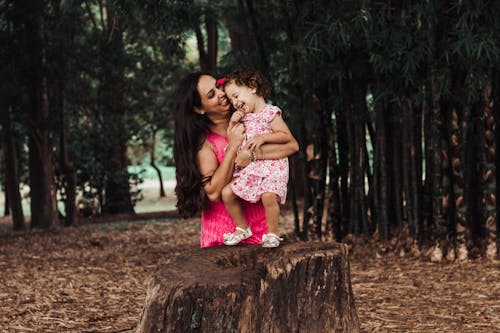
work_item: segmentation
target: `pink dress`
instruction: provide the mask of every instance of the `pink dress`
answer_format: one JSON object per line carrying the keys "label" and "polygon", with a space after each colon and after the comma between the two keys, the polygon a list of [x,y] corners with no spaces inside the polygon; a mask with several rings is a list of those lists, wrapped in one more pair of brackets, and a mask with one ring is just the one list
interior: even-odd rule
{"label": "pink dress", "polygon": [[[223,245],[224,238],[223,233],[231,233],[235,231],[235,224],[226,209],[222,201],[217,202],[210,202],[208,209],[202,210],[201,221],[201,240],[200,238],[201,247],[206,247]],[[257,203],[251,203],[241,200],[242,208],[247,222],[252,230],[253,236],[241,242],[240,244],[261,244],[263,235],[268,232],[264,208],[261,202]],[[206,139],[211,143],[219,165],[222,161],[225,154],[225,148],[228,142],[226,137],[211,131],[207,134]]]}
{"label": "pink dress", "polygon": [[[287,192],[287,186],[289,175],[289,169],[288,158],[276,160],[257,160],[251,163],[242,170],[235,170],[235,178],[231,185],[234,193],[240,198],[246,201],[254,203],[260,201],[262,194],[268,192],[278,194],[281,204],[285,203]],[[246,132],[246,137],[240,146],[245,146],[247,142],[254,137],[263,134],[272,133],[270,123],[274,117],[281,115],[281,109],[275,106],[267,105],[260,113],[248,113],[242,120],[245,126]]]}

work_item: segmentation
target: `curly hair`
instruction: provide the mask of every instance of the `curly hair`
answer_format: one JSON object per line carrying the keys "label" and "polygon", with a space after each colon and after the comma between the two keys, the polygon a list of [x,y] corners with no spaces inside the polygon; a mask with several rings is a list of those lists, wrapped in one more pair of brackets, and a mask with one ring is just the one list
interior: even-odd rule
{"label": "curly hair", "polygon": [[256,89],[256,94],[257,94],[267,100],[271,95],[271,86],[269,82],[262,73],[256,70],[249,68],[240,68],[234,70],[227,75],[227,79],[224,86],[232,82],[240,86],[244,85],[250,88]]}

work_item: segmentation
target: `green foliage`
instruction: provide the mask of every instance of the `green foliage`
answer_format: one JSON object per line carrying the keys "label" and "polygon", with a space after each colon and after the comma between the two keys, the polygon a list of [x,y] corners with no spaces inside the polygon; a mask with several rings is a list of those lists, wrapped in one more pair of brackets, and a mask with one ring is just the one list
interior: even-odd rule
{"label": "green foliage", "polygon": [[[341,196],[350,200],[355,162],[352,157],[357,148],[353,140],[355,130],[361,129],[363,146],[369,141],[369,160],[364,170],[375,178],[379,176],[376,139],[381,114],[388,124],[386,139],[402,141],[396,135],[405,121],[418,121],[418,135],[427,134],[418,144],[420,153],[435,139],[421,127],[422,122],[428,122],[432,106],[442,107],[441,113],[446,116],[445,104],[462,105],[464,110],[471,110],[482,101],[492,83],[492,71],[497,70],[500,60],[500,1],[427,1],[405,2],[381,1],[336,1],[237,0],[197,1],[178,0],[142,1],[116,0],[104,1],[46,1],[44,10],[46,63],[44,69],[49,87],[50,122],[38,126],[49,126],[53,133],[56,161],[60,158],[59,133],[66,129],[68,154],[77,172],[79,190],[93,199],[104,200],[106,184],[124,169],[114,170],[116,148],[125,142],[129,149],[127,165],[148,165],[153,148],[157,163],[172,165],[171,151],[173,131],[172,112],[175,100],[175,90],[180,77],[199,68],[196,50],[188,50],[195,39],[195,26],[203,27],[209,18],[217,21],[219,54],[216,74],[225,74],[235,67],[250,66],[260,69],[271,82],[274,90],[271,102],[283,108],[285,118],[301,145],[300,163],[307,183],[309,174],[317,177],[307,185],[316,201],[324,195],[329,184],[326,175],[339,175],[338,182],[346,185]],[[23,50],[25,23],[14,1],[4,0],[0,2],[1,61],[0,102],[12,107],[23,181],[27,179],[26,160],[26,98],[32,57],[18,50]],[[323,148],[334,141],[335,167],[322,162],[332,154]],[[320,161],[309,161],[304,150],[312,143],[315,154],[322,153]],[[140,180],[141,174],[129,171],[127,177],[131,185]],[[447,128],[445,123],[438,131],[442,141],[446,143]],[[423,156],[420,164],[430,173],[432,163]],[[397,177],[396,166],[389,166],[389,177]],[[403,106],[408,107],[412,116],[403,119]],[[397,159],[396,151],[389,151],[386,160]],[[344,209],[341,218],[348,222],[350,213]],[[378,213],[372,206],[369,215],[375,219]],[[64,111],[64,124],[58,117],[60,109]],[[370,183],[366,191],[378,190]],[[393,219],[384,223],[398,224]],[[380,225],[371,225],[372,232]],[[371,127],[375,133],[366,134]]]}

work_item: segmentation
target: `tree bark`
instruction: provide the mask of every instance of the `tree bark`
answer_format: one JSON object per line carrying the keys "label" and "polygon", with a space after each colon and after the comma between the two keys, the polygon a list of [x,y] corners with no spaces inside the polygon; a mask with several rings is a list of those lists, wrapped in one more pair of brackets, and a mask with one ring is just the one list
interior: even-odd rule
{"label": "tree bark", "polygon": [[9,216],[10,214],[10,205],[8,195],[6,191],[5,192],[4,209],[4,216]]}
{"label": "tree bark", "polygon": [[[500,147],[500,66],[496,66],[493,71],[492,95],[493,101],[493,115],[495,123],[495,146],[497,151]],[[495,178],[496,187],[495,194],[495,203],[497,210],[500,209],[500,153],[495,151],[495,171],[496,169]],[[497,212],[496,219],[496,242],[497,258],[500,254],[500,220]]]}
{"label": "tree bark", "polygon": [[271,251],[265,251],[259,246],[238,247],[234,248],[220,247],[201,249],[193,249],[190,254],[158,268],[149,283],[145,304],[137,328],[136,333],[157,332],[303,332],[359,332],[359,323],[351,286],[347,246],[339,243],[314,242],[285,244]]}
{"label": "tree bark", "polygon": [[486,241],[486,253],[488,258],[495,258],[497,250],[496,247],[496,237],[497,232],[496,228],[497,210],[495,199],[495,190],[498,185],[495,179],[495,146],[494,139],[495,123],[493,114],[492,103],[491,103],[484,108],[484,118],[485,130],[484,134],[485,146],[485,160],[483,174],[483,178],[485,182],[483,192],[484,190],[484,196],[486,220],[486,230],[487,234]]}
{"label": "tree bark", "polygon": [[259,58],[260,65],[259,67],[263,73],[268,73],[268,78],[272,86],[272,81],[269,75],[270,71],[269,70],[269,62],[268,58],[264,44],[263,39],[261,36],[261,32],[259,28],[260,26],[258,22],[256,11],[254,9],[253,4],[253,0],[246,0],[246,4],[248,12],[248,16],[250,21],[251,34],[254,38],[257,51]]}
{"label": "tree bark", "polygon": [[376,116],[376,135],[375,156],[375,160],[377,172],[375,175],[376,179],[375,188],[377,192],[376,199],[377,197],[376,204],[377,214],[376,212],[378,231],[380,240],[385,241],[389,240],[389,213],[388,190],[387,167],[387,142],[385,114],[386,114],[385,105],[375,104]]}
{"label": "tree bark", "polygon": [[3,138],[3,146],[5,173],[4,177],[5,181],[5,200],[12,214],[13,230],[24,230],[26,227],[22,206],[22,202],[19,187],[19,179],[17,173],[17,159],[10,118],[11,110],[7,109],[8,110],[0,110],[2,118],[1,122]]}
{"label": "tree bark", "polygon": [[[31,228],[48,228],[57,221],[56,196],[54,166],[52,155],[53,148],[50,139],[48,93],[47,80],[44,74],[44,67],[46,63],[45,55],[43,1],[30,2],[31,11],[24,11],[27,40],[26,53],[31,57],[33,68],[28,77],[29,93],[28,113],[30,119],[28,124],[29,138],[29,166],[31,213]],[[27,5],[23,3],[19,6]]]}
{"label": "tree bark", "polygon": [[155,157],[156,137],[156,130],[154,130],[152,136],[152,140],[150,158],[150,162],[151,166],[155,169],[158,175],[160,188],[159,196],[161,198],[166,196],[163,184],[163,180],[161,171],[156,165]]}
{"label": "tree bark", "polygon": [[[341,110],[341,108],[335,108],[338,147],[339,153],[338,174],[340,181],[340,197],[341,203],[340,207],[341,211],[340,213],[341,219],[341,231],[342,237],[346,236],[349,230],[350,218],[349,205],[350,199],[348,181],[349,162],[348,158],[349,154],[347,131],[346,110]],[[340,84],[340,93],[341,95],[345,92]]]}
{"label": "tree bark", "polygon": [[206,12],[204,13],[205,20],[205,29],[207,37],[207,44],[205,48],[205,43],[200,23],[198,21],[194,27],[195,33],[197,40],[197,44],[199,57],[199,61],[200,67],[202,71],[207,72],[214,73],[216,69],[217,63],[218,41],[218,34],[217,23],[212,13]]}
{"label": "tree bark", "polygon": [[60,131],[60,159],[62,174],[64,178],[65,198],[65,225],[68,226],[74,225],[76,220],[76,195],[77,177],[75,167],[68,157],[67,140],[67,128],[64,111],[64,93],[63,82],[62,79],[59,83],[59,94]]}
{"label": "tree bark", "polygon": [[389,143],[387,147],[388,149],[388,157],[390,157],[391,162],[388,166],[389,170],[389,179],[390,183],[389,185],[390,201],[393,203],[389,215],[390,221],[390,225],[396,225],[401,232],[403,225],[403,220],[402,175],[402,158],[401,119],[400,111],[394,103],[389,103],[388,105],[390,114],[388,130],[389,128],[388,135]]}
{"label": "tree bark", "polygon": [[199,60],[199,64],[202,71],[207,71],[208,64],[207,61],[207,54],[205,49],[205,45],[202,31],[199,23],[196,23],[194,27],[195,34],[197,41],[198,54]]}
{"label": "tree bark", "polygon": [[217,23],[215,19],[212,15],[208,15],[205,19],[207,36],[207,71],[212,72],[210,73],[215,73],[217,66],[218,41],[218,34]]}
{"label": "tree bark", "polygon": [[414,208],[414,215],[416,218],[416,236],[417,241],[421,240],[421,236],[424,229],[423,212],[422,214],[424,198],[423,183],[423,153],[422,148],[423,140],[422,135],[423,127],[422,123],[423,115],[423,109],[421,104],[414,106],[416,120],[413,129],[413,147],[411,156],[412,160],[412,191],[414,192],[413,197],[415,201],[413,206]]}
{"label": "tree bark", "polygon": [[106,174],[105,195],[103,211],[105,214],[134,213],[130,192],[129,179],[127,168],[128,163],[127,154],[127,144],[128,138],[125,123],[126,114],[124,90],[124,49],[122,37],[121,22],[117,9],[108,4],[106,8],[107,18],[107,29],[101,38],[102,48],[102,79],[101,92],[99,104],[103,115],[105,129],[106,147],[107,151],[103,162]]}

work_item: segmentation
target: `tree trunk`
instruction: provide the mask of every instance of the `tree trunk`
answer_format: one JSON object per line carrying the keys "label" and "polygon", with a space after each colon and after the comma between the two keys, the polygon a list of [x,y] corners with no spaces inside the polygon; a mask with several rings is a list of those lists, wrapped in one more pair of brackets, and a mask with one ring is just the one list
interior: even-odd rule
{"label": "tree trunk", "polygon": [[[348,155],[349,157],[348,145],[346,113],[347,110],[341,110],[341,108],[336,108],[335,112],[339,156],[338,173],[340,180],[340,197],[341,203],[340,207],[341,211],[340,213],[341,219],[341,231],[342,237],[345,237],[349,231],[350,220],[349,207],[350,198],[349,193],[348,178],[349,164]],[[343,94],[343,90],[341,86],[340,93]]]}
{"label": "tree trunk", "polygon": [[351,75],[347,72],[342,79],[343,98],[342,96],[342,107],[344,111],[345,127],[345,132],[347,136],[347,167],[348,189],[349,201],[348,206],[349,224],[347,229],[349,234],[359,235],[360,231],[360,220],[359,211],[357,208],[358,200],[356,191],[357,181],[356,167],[358,160],[357,152],[358,153],[355,127],[356,128],[353,104],[353,95],[352,82],[347,78]]}
{"label": "tree trunk", "polygon": [[205,18],[205,26],[207,38],[207,44],[205,48],[205,43],[202,31],[199,22],[194,25],[195,35],[197,39],[197,43],[200,67],[202,71],[206,72],[215,73],[217,63],[218,41],[218,34],[217,23],[215,19],[211,13],[205,12],[204,16]]}
{"label": "tree trunk", "polygon": [[411,210],[410,187],[410,174],[409,151],[411,142],[409,138],[410,133],[409,128],[411,126],[408,106],[405,100],[401,100],[399,106],[402,120],[401,125],[401,141],[402,145],[401,156],[402,189],[403,197],[403,220],[407,221],[408,226],[412,225],[413,221],[411,221],[410,210]]}
{"label": "tree trunk", "polygon": [[495,190],[497,185],[495,178],[495,144],[494,139],[495,123],[493,115],[492,105],[490,104],[484,108],[484,116],[485,130],[484,134],[485,146],[485,168],[483,171],[483,178],[485,182],[484,191],[484,196],[486,219],[486,230],[487,234],[486,241],[486,256],[492,259],[496,257],[496,232],[497,207],[495,200]]}
{"label": "tree trunk", "polygon": [[425,94],[427,98],[425,101],[422,109],[424,125],[424,153],[425,169],[424,173],[425,177],[423,186],[422,209],[422,217],[419,241],[429,240],[429,228],[432,224],[432,180],[431,173],[433,166],[433,161],[431,153],[431,115],[428,97],[431,93],[429,85],[428,83],[425,87]]}
{"label": "tree trunk", "polygon": [[212,15],[208,15],[205,19],[207,36],[207,64],[208,66],[206,70],[211,73],[215,73],[217,66],[218,41],[218,34],[217,23],[215,19]]}
{"label": "tree trunk", "polygon": [[386,114],[385,105],[380,105],[380,103],[375,105],[376,115],[376,134],[375,157],[376,168],[378,172],[374,177],[377,177],[375,189],[377,192],[376,198],[377,206],[376,205],[377,213],[376,212],[379,240],[386,241],[389,239],[389,213],[388,190],[387,167],[387,142],[385,114]]}
{"label": "tree trunk", "polygon": [[298,169],[297,165],[299,165],[297,160],[301,157],[296,156],[292,156],[289,161],[290,165],[290,191],[292,204],[292,208],[294,216],[294,234],[299,237],[301,234],[299,211],[297,200],[297,184],[303,183],[303,181],[297,180],[294,176],[293,170],[297,171]]}
{"label": "tree trunk", "polygon": [[394,103],[389,103],[388,108],[389,106],[390,119],[389,117],[388,136],[389,141],[388,148],[388,157],[392,162],[388,164],[389,170],[389,179],[390,183],[389,185],[390,201],[393,203],[389,215],[390,221],[390,225],[396,225],[401,233],[403,226],[403,218],[402,177],[402,151],[401,128],[402,124],[400,111]]}
{"label": "tree trunk", "polygon": [[52,147],[50,139],[48,93],[47,81],[44,73],[45,59],[43,1],[30,2],[31,11],[24,11],[26,14],[25,21],[27,39],[26,52],[31,58],[34,64],[28,80],[29,88],[29,100],[28,107],[29,121],[28,125],[29,131],[29,166],[31,213],[31,227],[49,228],[57,220],[56,197],[54,166],[52,158]]}
{"label": "tree trunk", "polygon": [[415,235],[417,242],[421,239],[423,229],[423,216],[422,212],[423,208],[423,157],[422,145],[423,143],[422,132],[423,128],[422,123],[423,114],[423,109],[421,105],[414,105],[415,117],[415,123],[413,129],[413,147],[411,156],[412,160],[412,187],[413,197],[415,201],[413,206],[414,208],[414,215],[416,219],[416,235]]}
{"label": "tree trunk", "polygon": [[[10,207],[9,198],[7,193],[5,190],[4,195],[5,195],[4,206],[4,216],[9,216],[10,214]],[[5,181],[4,184],[6,183]]]}
{"label": "tree trunk", "polygon": [[162,198],[166,196],[163,184],[163,180],[161,171],[156,165],[155,157],[156,137],[156,130],[154,130],[152,136],[152,140],[150,158],[150,162],[151,166],[155,169],[158,175],[160,188],[159,196]]}
{"label": "tree trunk", "polygon": [[[495,171],[496,169],[495,178],[496,187],[495,194],[495,203],[497,210],[500,209],[500,153],[496,152],[500,147],[500,66],[497,66],[493,71],[492,95],[493,101],[493,115],[495,123],[495,133],[494,131],[495,139]],[[500,220],[497,212],[496,219],[496,232],[495,236],[496,240],[496,252],[497,259],[500,254]]]}
{"label": "tree trunk", "polygon": [[462,129],[463,113],[460,105],[457,104],[452,115],[453,118],[451,122],[450,155],[453,185],[453,190],[455,197],[455,207],[456,221],[455,225],[457,258],[462,260],[467,259],[468,255],[467,243],[470,241],[470,234],[466,228],[466,208],[464,198],[464,171],[463,140],[464,138]]}
{"label": "tree trunk", "polygon": [[445,214],[446,224],[446,237],[448,242],[447,255],[447,259],[451,261],[456,258],[455,243],[456,231],[455,227],[456,223],[456,214],[455,195],[453,186],[453,172],[451,168],[451,163],[450,154],[452,149],[451,140],[453,110],[450,102],[443,99],[440,104],[442,124],[441,135],[441,153],[442,157],[441,164],[442,185],[443,191],[442,198],[443,210]]}
{"label": "tree trunk", "polygon": [[432,219],[434,226],[434,237],[436,244],[436,261],[440,261],[442,257],[443,249],[446,245],[445,243],[447,232],[444,207],[443,206],[442,165],[442,158],[443,160],[441,141],[441,130],[442,126],[441,111],[439,101],[439,95],[437,91],[437,85],[436,78],[437,72],[433,71],[431,81],[431,94],[429,97],[431,130],[430,135],[430,158],[432,158],[432,168],[428,171],[432,180]]}
{"label": "tree trunk", "polygon": [[124,54],[121,25],[121,20],[116,9],[110,6],[106,8],[107,16],[107,32],[101,37],[102,49],[102,83],[100,100],[99,104],[103,112],[107,152],[103,161],[106,174],[105,197],[103,211],[106,214],[128,213],[133,214],[134,210],[130,194],[129,177],[127,169],[128,162],[127,157],[127,144],[128,138],[125,123],[126,115],[124,89]]}
{"label": "tree trunk", "polygon": [[205,49],[205,45],[202,31],[199,23],[196,23],[194,27],[195,34],[197,41],[198,55],[199,59],[199,63],[201,71],[207,71],[208,64],[207,61],[207,54]]}
{"label": "tree trunk", "polygon": [[314,134],[315,147],[314,158],[311,162],[313,167],[310,175],[313,186],[314,210],[316,214],[314,221],[314,229],[317,239],[321,239],[322,233],[323,216],[325,201],[326,179],[328,156],[328,134],[330,126],[331,112],[329,109],[327,101],[328,97],[328,86],[319,87],[317,94],[313,95],[312,102],[319,119],[318,126]]}
{"label": "tree trunk", "polygon": [[315,148],[313,143],[309,143],[306,130],[303,125],[299,136],[300,146],[306,148],[301,150],[302,153],[301,160],[304,172],[304,181],[305,189],[303,213],[303,221],[301,235],[303,240],[312,240],[315,236],[315,218],[317,213],[315,210],[313,193],[314,194],[313,184],[314,170],[311,165],[314,160],[314,152]]}
{"label": "tree trunk", "polygon": [[367,236],[369,232],[368,219],[367,200],[365,192],[365,174],[369,173],[368,163],[366,151],[366,130],[365,126],[366,120],[366,101],[367,89],[366,80],[358,77],[353,79],[353,108],[355,139],[355,148],[357,157],[353,170],[355,174],[355,188],[357,204],[356,204],[360,220],[361,232]]}
{"label": "tree trunk", "polygon": [[24,216],[22,208],[22,202],[19,187],[19,179],[17,173],[17,159],[15,145],[12,131],[10,118],[11,110],[7,109],[8,110],[0,110],[1,122],[3,138],[3,146],[5,173],[4,177],[5,179],[5,200],[12,213],[13,230],[22,230],[26,229]]}
{"label": "tree trunk", "polygon": [[259,56],[259,60],[260,64],[259,69],[263,72],[261,73],[266,73],[269,80],[272,85],[272,81],[269,75],[270,74],[269,67],[269,63],[268,58],[262,37],[261,36],[261,32],[259,28],[260,26],[258,21],[257,14],[253,7],[253,0],[246,0],[246,4],[248,12],[248,16],[250,20],[251,34],[255,40],[256,49]]}
{"label": "tree trunk", "polygon": [[[327,210],[327,219],[325,229],[326,236],[330,239],[334,239],[341,242],[342,237],[341,214],[341,207],[339,181],[339,172],[336,149],[337,143],[335,135],[334,125],[331,120],[332,114],[330,113],[328,117],[329,126],[328,127],[328,161],[329,181],[327,185],[328,187],[328,196],[327,201],[328,205]],[[334,94],[336,93],[330,90],[328,94]]]}
{"label": "tree trunk", "polygon": [[[166,265],[159,267],[149,283],[146,300],[136,332],[140,333],[153,332],[298,332],[306,333],[327,332],[359,332],[360,327],[351,286],[347,246],[339,243],[317,243],[287,243],[271,251],[263,251],[260,246],[251,246],[231,248],[219,247],[192,250],[189,255],[178,259]],[[201,275],[200,267],[204,267]]]}
{"label": "tree trunk", "polygon": [[67,126],[65,118],[64,99],[64,84],[63,80],[59,80],[58,94],[59,102],[59,110],[60,132],[59,142],[60,146],[60,164],[64,181],[65,197],[65,226],[70,226],[75,224],[76,218],[76,195],[77,177],[75,167],[68,157],[67,140]]}

